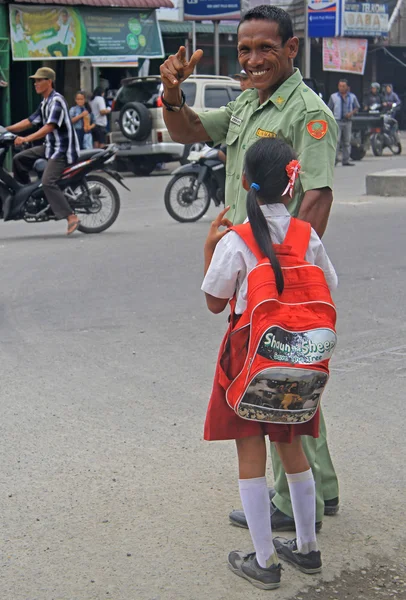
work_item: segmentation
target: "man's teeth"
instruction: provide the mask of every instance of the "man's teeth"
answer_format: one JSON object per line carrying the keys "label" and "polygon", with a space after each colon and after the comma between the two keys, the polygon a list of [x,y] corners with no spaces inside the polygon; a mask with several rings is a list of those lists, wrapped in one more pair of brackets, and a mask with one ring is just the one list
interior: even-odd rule
{"label": "man's teeth", "polygon": [[262,70],[264,71],[252,71],[252,75],[256,77],[257,76],[261,76],[265,74],[266,74],[266,70]]}

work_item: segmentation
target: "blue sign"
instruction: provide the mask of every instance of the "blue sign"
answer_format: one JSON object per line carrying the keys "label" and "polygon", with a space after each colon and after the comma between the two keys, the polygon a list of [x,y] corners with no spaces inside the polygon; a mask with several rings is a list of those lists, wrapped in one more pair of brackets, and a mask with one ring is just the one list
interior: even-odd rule
{"label": "blue sign", "polygon": [[184,0],[184,20],[221,20],[240,19],[240,0]]}
{"label": "blue sign", "polygon": [[334,37],[339,34],[339,29],[340,23],[338,6],[336,1],[326,0],[308,0],[308,36],[313,38]]}

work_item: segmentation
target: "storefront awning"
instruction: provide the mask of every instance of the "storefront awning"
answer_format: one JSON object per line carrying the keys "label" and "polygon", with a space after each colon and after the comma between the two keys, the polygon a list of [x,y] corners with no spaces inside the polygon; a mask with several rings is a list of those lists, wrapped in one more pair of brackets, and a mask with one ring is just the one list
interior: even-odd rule
{"label": "storefront awning", "polygon": [[[181,22],[160,20],[159,22],[162,33],[171,34],[192,33],[192,22]],[[220,23],[219,30],[220,34],[237,34],[238,21],[237,23],[228,24]],[[203,33],[214,34],[214,25],[211,23],[196,23],[196,33]]]}
{"label": "storefront awning", "polygon": [[138,68],[139,64],[138,60],[134,61],[120,61],[114,62],[96,61],[92,60],[91,63],[92,67],[96,68],[98,67],[103,68],[101,67],[106,67],[111,68],[109,67],[118,68],[127,68],[125,67],[132,68]]}
{"label": "storefront awning", "polygon": [[20,4],[62,5],[69,6],[85,6],[123,8],[153,9],[164,8],[175,8],[171,0],[114,0],[110,1],[106,0],[21,0]]}

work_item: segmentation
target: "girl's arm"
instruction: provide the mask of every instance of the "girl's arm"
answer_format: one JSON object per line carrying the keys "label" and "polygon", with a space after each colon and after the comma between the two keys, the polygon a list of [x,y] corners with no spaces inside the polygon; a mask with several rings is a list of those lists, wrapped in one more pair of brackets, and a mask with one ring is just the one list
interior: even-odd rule
{"label": "girl's arm", "polygon": [[324,272],[327,284],[330,290],[333,291],[338,287],[338,278],[336,272],[332,263],[328,256],[323,244],[316,232],[312,229],[311,237],[308,250],[306,254],[306,260],[320,267]]}
{"label": "girl's arm", "polygon": [[[219,231],[220,226],[230,228],[232,224],[228,219],[224,218],[230,207],[229,206],[220,212],[216,219],[212,222],[204,247],[204,275],[206,275],[211,263],[215,249],[219,241],[228,233],[228,229]],[[207,306],[210,311],[217,314],[223,311],[227,305],[229,298],[219,298],[205,292]]]}

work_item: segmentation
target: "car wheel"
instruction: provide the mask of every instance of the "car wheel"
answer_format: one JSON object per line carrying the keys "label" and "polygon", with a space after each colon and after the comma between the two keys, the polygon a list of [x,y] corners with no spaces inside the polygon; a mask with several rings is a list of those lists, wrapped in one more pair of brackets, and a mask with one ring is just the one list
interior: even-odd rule
{"label": "car wheel", "polygon": [[196,143],[192,144],[188,144],[184,146],[184,151],[182,156],[180,159],[180,163],[183,165],[188,163],[188,157],[191,151],[195,151],[198,152],[202,150],[205,145],[204,143]]}
{"label": "car wheel", "polygon": [[124,136],[133,141],[144,141],[150,134],[152,127],[152,119],[149,111],[143,104],[136,102],[129,102],[124,105],[120,111],[119,122],[120,129]]}

